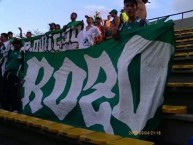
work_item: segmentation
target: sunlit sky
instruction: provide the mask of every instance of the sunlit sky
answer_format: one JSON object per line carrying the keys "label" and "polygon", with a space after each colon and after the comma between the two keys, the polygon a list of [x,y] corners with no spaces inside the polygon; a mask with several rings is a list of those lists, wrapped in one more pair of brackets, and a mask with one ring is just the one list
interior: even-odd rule
{"label": "sunlit sky", "polygon": [[[96,11],[100,11],[103,19],[105,19],[109,11],[116,8],[119,12],[123,7],[123,0],[94,0],[96,1],[90,0],[0,0],[0,33],[5,32],[12,31],[15,35],[19,33],[18,27],[22,28],[24,33],[27,31],[31,31],[38,30],[42,32],[48,32],[49,28],[48,24],[52,22],[58,23],[62,26],[66,24],[70,21],[70,16],[71,12],[75,12],[79,15],[77,20],[85,20],[84,16],[87,14],[94,15]],[[149,0],[151,3],[146,4],[147,8],[148,15],[147,19],[158,17],[190,10],[193,10],[193,0]],[[193,12],[186,16],[193,16]]]}

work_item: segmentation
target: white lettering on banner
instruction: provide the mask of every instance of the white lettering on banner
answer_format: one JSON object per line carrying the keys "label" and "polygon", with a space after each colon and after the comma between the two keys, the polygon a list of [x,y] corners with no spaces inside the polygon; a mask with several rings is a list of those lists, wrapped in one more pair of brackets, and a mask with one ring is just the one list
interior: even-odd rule
{"label": "white lettering on banner", "polygon": [[[63,120],[77,104],[77,98],[82,91],[82,88],[85,91],[89,89],[95,89],[95,91],[87,96],[83,96],[80,100],[79,104],[82,111],[83,117],[87,127],[97,124],[101,124],[106,132],[113,133],[113,129],[110,123],[112,109],[109,103],[105,102],[101,103],[98,111],[95,111],[91,103],[104,96],[109,99],[114,97],[115,93],[112,92],[112,88],[113,88],[117,81],[117,75],[114,67],[107,53],[103,52],[99,58],[92,58],[85,54],[85,58],[88,68],[88,80],[85,87],[83,88],[83,83],[86,77],[86,72],[82,69],[78,67],[71,61],[67,58],[65,58],[64,62],[60,69],[54,73],[55,82],[54,87],[52,91],[49,96],[45,97],[43,102],[46,106],[50,108],[59,119],[59,120]],[[24,89],[25,89],[24,94],[23,104],[24,108],[30,101],[30,106],[33,114],[37,111],[42,108],[41,101],[42,103],[43,95],[41,89],[49,80],[52,76],[53,72],[53,69],[44,58],[40,63],[37,59],[33,58],[27,62],[28,68],[25,80]],[[61,95],[66,87],[67,80],[71,72],[72,74],[72,82],[69,90],[67,95],[57,104],[57,100]],[[104,83],[95,84],[99,74],[101,68],[106,74],[106,79]],[[44,71],[44,77],[38,85],[35,85],[35,82],[38,76],[39,71],[42,67]],[[29,100],[30,95],[34,92],[35,95],[34,100]],[[90,116],[95,116],[93,120],[89,120]],[[30,76],[34,76],[31,79]]]}
{"label": "white lettering on banner", "polygon": [[[53,73],[54,69],[52,66],[51,67],[45,58],[44,58],[40,61],[36,60],[38,59],[34,57],[27,62],[27,63],[29,67],[28,67],[26,75],[24,79],[25,80],[24,87],[25,90],[24,91],[25,94],[23,99],[22,100],[23,104],[23,108],[30,102],[30,106],[32,111],[32,113],[34,113],[40,109],[42,108],[41,101],[42,103],[43,93],[41,89],[41,88],[46,85],[46,84],[49,80]],[[36,81],[40,70],[42,67],[44,70],[44,74],[42,79],[40,83],[36,85]],[[34,99],[30,101],[29,99],[29,98],[31,94],[32,93],[36,94],[35,95]],[[46,68],[46,72],[45,70]]]}
{"label": "white lettering on banner", "polygon": [[47,48],[46,46],[47,50],[45,51],[51,51],[54,45],[53,43],[54,43],[53,39],[52,36],[53,38],[52,34],[49,34],[47,37]]}
{"label": "white lettering on banner", "polygon": [[36,40],[34,40],[33,45],[33,50],[34,52],[38,52],[39,51],[38,48],[38,44],[40,40],[38,39]]}
{"label": "white lettering on banner", "polygon": [[[92,93],[86,96],[81,97],[80,101],[79,102],[80,106],[83,116],[86,126],[89,127],[96,124],[101,124],[106,132],[110,133],[114,133],[112,127],[110,123],[111,115],[112,110],[110,104],[107,102],[103,102],[101,103],[98,111],[96,111],[93,107],[93,102],[104,96],[104,97],[109,98],[113,98],[116,94],[112,92],[112,88],[113,88],[117,81],[117,74],[113,65],[107,53],[103,52],[101,56],[98,58],[92,58],[87,55],[85,55],[85,59],[88,67],[88,80],[86,85],[83,90],[92,89],[96,90]],[[95,84],[97,79],[99,75],[100,69],[102,69],[105,71],[106,79],[104,83],[101,83]]]}
{"label": "white lettering on banner", "polygon": [[48,51],[52,52],[59,51],[63,51],[68,50],[77,49],[78,45],[77,34],[81,31],[82,27],[83,26],[79,25],[71,28],[68,28],[65,32],[61,32],[56,34],[47,34],[40,36],[42,37],[33,41],[27,40],[26,41],[24,44],[24,46],[28,45],[27,50],[33,52],[43,52]]}
{"label": "white lettering on banner", "polygon": [[[140,131],[144,128],[148,120],[154,117],[155,114],[158,107],[162,104],[163,100],[163,93],[167,75],[168,63],[170,59],[171,52],[173,46],[167,43],[162,42],[158,41],[150,41],[136,35],[131,39],[127,42],[121,55],[118,61],[118,76],[119,96],[119,100],[118,105],[114,106],[112,114],[115,118],[129,126],[131,130],[135,130]],[[133,98],[130,79],[128,73],[128,67],[135,56],[141,52],[141,62],[139,73],[140,71],[140,101],[135,114],[134,110]],[[134,136],[138,134],[137,132],[133,132]]]}
{"label": "white lettering on banner", "polygon": [[58,44],[57,46],[57,40],[60,36],[60,33],[53,35],[54,43],[54,50],[57,51],[58,51],[60,47],[59,46]]}
{"label": "white lettering on banner", "polygon": [[[65,58],[64,62],[60,69],[54,73],[55,83],[54,88],[52,92],[49,96],[44,99],[43,103],[52,110],[59,119],[59,120],[63,120],[68,114],[77,104],[77,98],[80,94],[82,90],[83,84],[84,79],[86,78],[86,74],[85,71],[78,67],[71,61],[67,58]],[[67,95],[58,103],[56,102],[57,100],[61,95],[66,87],[67,80],[69,76],[70,73],[72,73],[72,79],[70,88]]]}

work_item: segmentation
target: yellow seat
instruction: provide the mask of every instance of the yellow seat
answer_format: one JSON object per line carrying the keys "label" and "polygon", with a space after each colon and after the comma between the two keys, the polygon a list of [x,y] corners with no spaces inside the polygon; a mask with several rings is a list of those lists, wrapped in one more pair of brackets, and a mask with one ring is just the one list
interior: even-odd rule
{"label": "yellow seat", "polygon": [[167,86],[170,87],[193,87],[193,83],[168,83]]}
{"label": "yellow seat", "polygon": [[18,113],[10,112],[6,113],[5,112],[4,119],[12,121],[14,121],[16,116],[18,115]]}
{"label": "yellow seat", "polygon": [[174,113],[183,114],[187,113],[187,107],[185,106],[179,106],[167,105],[163,105],[162,108],[162,112],[165,113]]}
{"label": "yellow seat", "polygon": [[186,44],[187,47],[189,47],[193,46],[193,44]]}
{"label": "yellow seat", "polygon": [[183,28],[179,29],[175,29],[174,31],[176,32],[174,33],[179,32],[183,31]]}
{"label": "yellow seat", "polygon": [[180,33],[176,33],[175,36],[180,36],[181,34]]}
{"label": "yellow seat", "polygon": [[38,118],[34,118],[34,120],[32,119],[27,121],[28,126],[39,128],[41,128],[46,125],[51,124],[55,123],[54,122],[47,120],[40,119]]}
{"label": "yellow seat", "polygon": [[176,40],[177,43],[182,42],[184,41],[182,40]]}
{"label": "yellow seat", "polygon": [[103,144],[107,144],[109,142],[116,140],[121,139],[121,136],[114,135],[110,134],[100,133],[102,132],[98,132],[96,133],[85,135],[81,135],[80,137],[80,141],[82,141],[95,144],[99,145]]}
{"label": "yellow seat", "polygon": [[59,123],[52,122],[54,123],[50,124],[46,124],[43,126],[42,127],[43,130],[53,133],[58,134],[58,133],[61,134],[65,132],[67,132],[71,129],[75,127],[72,126]]}
{"label": "yellow seat", "polygon": [[0,118],[4,118],[4,116],[7,112],[8,114],[8,111],[0,109]]}
{"label": "yellow seat", "polygon": [[122,138],[122,139],[114,141],[107,143],[107,145],[154,145],[154,143],[153,142],[145,141],[137,139],[127,138]]}
{"label": "yellow seat", "polygon": [[186,48],[188,46],[186,45],[177,45],[176,48]]}
{"label": "yellow seat", "polygon": [[6,115],[10,113],[7,111],[2,110],[1,112],[0,110],[0,118],[5,118]]}
{"label": "yellow seat", "polygon": [[187,52],[185,53],[175,53],[175,56],[178,57],[182,56],[186,57],[191,56],[193,55],[193,52]]}
{"label": "yellow seat", "polygon": [[59,134],[62,135],[66,136],[67,137],[75,139],[79,139],[81,137],[79,136],[91,134],[93,133],[97,133],[96,132],[91,130],[79,128],[75,128],[71,129],[71,130],[66,132],[60,131]]}
{"label": "yellow seat", "polygon": [[27,125],[27,120],[28,122],[30,118],[31,117],[26,115],[20,114],[16,116],[15,117],[15,122],[16,122]]}
{"label": "yellow seat", "polygon": [[174,69],[193,69],[193,65],[175,65],[171,67]]}
{"label": "yellow seat", "polygon": [[1,109],[0,108],[0,113],[2,113],[9,112],[9,111]]}
{"label": "yellow seat", "polygon": [[193,28],[191,27],[187,28],[183,28],[183,30],[188,31],[189,31],[193,30]]}

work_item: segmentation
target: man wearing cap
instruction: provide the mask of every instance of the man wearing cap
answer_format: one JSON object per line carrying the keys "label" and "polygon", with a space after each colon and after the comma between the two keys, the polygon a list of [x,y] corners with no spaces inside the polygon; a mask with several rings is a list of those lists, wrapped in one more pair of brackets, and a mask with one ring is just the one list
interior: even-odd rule
{"label": "man wearing cap", "polygon": [[124,9],[123,9],[119,12],[121,12],[120,17],[120,22],[121,24],[127,22],[128,21],[128,17]]}
{"label": "man wearing cap", "polygon": [[93,24],[93,20],[94,20],[92,16],[90,16],[86,15],[85,18],[86,18],[87,26],[80,32],[79,33],[77,37],[78,37],[79,49],[85,49],[95,44],[95,38],[97,37],[101,37],[101,33],[99,29],[95,26]]}
{"label": "man wearing cap", "polygon": [[51,23],[49,24],[50,28],[50,31],[52,31],[56,30],[56,24],[55,23]]}
{"label": "man wearing cap", "polygon": [[94,26],[98,27],[99,31],[100,29],[101,35],[101,36],[95,38],[95,43],[97,44],[103,41],[105,36],[105,31],[103,26],[102,25],[102,18],[98,16],[98,17],[95,18],[96,23],[95,21],[96,25]]}
{"label": "man wearing cap", "polygon": [[129,16],[129,20],[123,25],[122,31],[127,31],[131,29],[139,27],[143,27],[143,26],[147,25],[147,23],[145,19],[138,19],[140,18],[136,17],[136,13],[138,9],[137,5],[137,3],[138,5],[137,0],[124,0],[124,9],[128,16]]}
{"label": "man wearing cap", "polygon": [[113,19],[112,23],[111,28],[115,28],[118,29],[120,23],[120,19],[117,15],[118,13],[119,12],[115,9],[112,10],[108,13],[112,16],[110,17],[113,17]]}
{"label": "man wearing cap", "polygon": [[111,23],[110,28],[109,27],[107,34],[108,32],[108,36],[105,38],[108,39],[114,37],[114,34],[115,36],[117,32],[120,24],[120,19],[117,15],[118,13],[119,12],[115,9],[112,10],[108,13],[112,16],[110,17],[113,17],[113,19]]}

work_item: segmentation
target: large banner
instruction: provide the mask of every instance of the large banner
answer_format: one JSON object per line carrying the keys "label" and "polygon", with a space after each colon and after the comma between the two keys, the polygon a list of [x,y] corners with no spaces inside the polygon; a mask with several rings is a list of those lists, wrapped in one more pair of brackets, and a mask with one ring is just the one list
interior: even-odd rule
{"label": "large banner", "polygon": [[52,31],[48,32],[43,35],[41,35],[27,39],[23,39],[24,45],[23,49],[25,49],[25,51],[36,52],[56,52],[68,50],[73,50],[78,48],[78,42],[77,37],[78,33],[82,30],[83,26],[83,25],[82,21],[77,21],[76,25],[68,27],[65,27],[64,29]]}
{"label": "large banner", "polygon": [[163,102],[163,94],[166,83],[168,71],[170,66],[170,61],[174,53],[175,43],[174,39],[173,22],[167,22],[144,27],[145,28],[134,29],[129,32],[122,32],[119,41],[111,39],[99,44],[83,50],[69,51],[54,53],[45,52],[41,53],[28,53],[25,58],[26,62],[24,83],[23,87],[24,91],[24,95],[22,100],[23,104],[23,113],[58,122],[72,125],[76,127],[87,128],[93,130],[130,137],[139,138],[143,138],[147,135],[156,135],[155,130],[159,122],[160,108]]}

